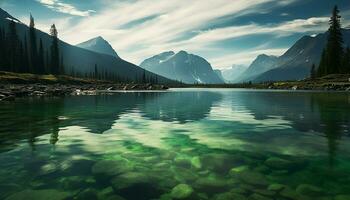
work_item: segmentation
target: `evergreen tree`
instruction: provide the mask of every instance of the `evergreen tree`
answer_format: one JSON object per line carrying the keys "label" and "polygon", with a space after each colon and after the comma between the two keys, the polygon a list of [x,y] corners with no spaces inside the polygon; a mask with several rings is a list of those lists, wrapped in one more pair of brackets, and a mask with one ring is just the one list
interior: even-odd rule
{"label": "evergreen tree", "polygon": [[17,72],[20,64],[19,62],[20,58],[19,51],[19,42],[16,28],[16,24],[12,19],[9,23],[9,28],[6,38],[7,47],[6,47],[8,59],[9,61],[9,66],[6,68],[4,68],[8,71]]}
{"label": "evergreen tree", "polygon": [[6,44],[5,35],[2,28],[0,26],[0,71],[3,71],[6,64],[5,61],[5,56],[6,58],[5,54]]}
{"label": "evergreen tree", "polygon": [[60,73],[59,55],[58,40],[58,34],[57,30],[55,26],[55,24],[54,24],[51,26],[50,33],[52,39],[51,50],[51,63],[50,70],[52,74],[57,75]]}
{"label": "evergreen tree", "polygon": [[44,61],[44,52],[42,40],[40,37],[39,49],[38,60],[38,73],[40,74],[44,74],[46,73]]}
{"label": "evergreen tree", "polygon": [[47,74],[51,74],[52,72],[50,70],[50,66],[49,68],[50,64],[49,56],[49,52],[47,49],[45,52],[45,71]]}
{"label": "evergreen tree", "polygon": [[343,63],[343,72],[346,73],[350,73],[350,48],[348,47],[347,47],[344,54]]}
{"label": "evergreen tree", "polygon": [[316,68],[315,64],[313,64],[310,71],[310,78],[312,79],[316,78]]}
{"label": "evergreen tree", "polygon": [[327,65],[328,67],[328,56],[325,48],[322,53],[321,60],[319,64],[318,70],[317,73],[318,76],[323,76],[327,74],[328,74]]}
{"label": "evergreen tree", "polygon": [[332,15],[329,22],[330,25],[327,46],[327,50],[326,50],[328,55],[327,70],[327,74],[330,73],[337,73],[341,72],[342,65],[343,47],[343,40],[341,30],[340,18],[339,11],[336,5],[333,10]]}
{"label": "evergreen tree", "polygon": [[146,73],[145,69],[143,69],[142,80],[141,79],[142,83],[146,83]]}
{"label": "evergreen tree", "polygon": [[30,64],[29,71],[33,73],[37,73],[38,71],[38,65],[37,46],[36,35],[36,31],[35,26],[34,19],[31,14],[30,17],[29,34],[29,58]]}
{"label": "evergreen tree", "polygon": [[65,74],[64,68],[65,70],[64,62],[62,54],[61,54],[59,66],[60,66],[59,69],[59,74]]}
{"label": "evergreen tree", "polygon": [[22,72],[25,73],[29,72],[29,67],[30,63],[29,65],[28,50],[28,48],[27,37],[25,33],[23,45],[24,50],[22,51],[24,51],[23,58],[23,63]]}
{"label": "evergreen tree", "polygon": [[94,78],[97,79],[98,79],[98,73],[97,64],[95,64],[94,69]]}

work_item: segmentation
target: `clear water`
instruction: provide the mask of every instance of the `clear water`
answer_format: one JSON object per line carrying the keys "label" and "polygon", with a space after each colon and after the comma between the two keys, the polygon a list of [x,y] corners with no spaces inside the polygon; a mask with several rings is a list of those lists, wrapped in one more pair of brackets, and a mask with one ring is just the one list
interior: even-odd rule
{"label": "clear water", "polygon": [[167,92],[118,93],[111,95],[67,97],[63,98],[31,99],[0,103],[0,199],[58,199],[129,199],[133,200],[154,199],[247,199],[251,200],[328,199],[341,200],[350,199],[350,93],[297,92],[226,89],[174,89]]}

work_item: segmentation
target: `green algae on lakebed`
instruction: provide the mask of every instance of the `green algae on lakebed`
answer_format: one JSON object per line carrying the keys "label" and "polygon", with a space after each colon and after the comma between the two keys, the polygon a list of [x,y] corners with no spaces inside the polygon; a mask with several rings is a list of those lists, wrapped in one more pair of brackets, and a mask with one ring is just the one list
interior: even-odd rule
{"label": "green algae on lakebed", "polygon": [[346,93],[319,93],[241,90],[180,89],[159,93],[118,93],[113,95],[72,97],[15,101],[0,104],[0,135],[0,199],[85,199],[213,199],[217,200],[234,199],[264,200],[281,199],[332,199],[337,200],[350,199],[350,141],[349,137],[350,107],[350,95]]}

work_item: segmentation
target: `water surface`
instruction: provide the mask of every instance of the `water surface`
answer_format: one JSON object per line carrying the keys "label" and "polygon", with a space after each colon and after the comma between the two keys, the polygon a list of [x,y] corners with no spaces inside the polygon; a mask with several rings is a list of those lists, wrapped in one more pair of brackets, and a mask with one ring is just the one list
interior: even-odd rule
{"label": "water surface", "polygon": [[24,99],[13,102],[0,102],[0,199],[107,199],[111,200],[122,199],[140,200],[147,199],[247,199],[251,200],[292,199],[350,199],[350,93],[299,92],[228,89],[173,89],[167,92],[151,92],[117,93],[112,95],[80,96],[60,98]]}

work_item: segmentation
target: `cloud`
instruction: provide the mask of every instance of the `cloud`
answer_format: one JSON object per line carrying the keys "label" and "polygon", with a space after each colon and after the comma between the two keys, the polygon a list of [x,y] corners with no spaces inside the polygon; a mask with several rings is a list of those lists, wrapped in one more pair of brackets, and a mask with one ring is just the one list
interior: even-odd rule
{"label": "cloud", "polygon": [[[175,0],[171,1],[157,0],[140,0],[136,1],[109,1],[108,6],[98,12],[98,15],[92,15],[78,20],[65,18],[61,20],[55,20],[60,34],[60,38],[71,43],[76,44],[99,35],[108,40],[117,51],[119,55],[129,61],[138,64],[144,59],[164,51],[173,50],[175,51],[184,50],[204,56],[216,66],[221,67],[230,66],[234,63],[247,63],[252,60],[259,50],[255,49],[250,53],[246,51],[244,55],[238,53],[238,57],[233,55],[237,49],[232,48],[232,51],[224,50],[215,45],[219,42],[234,38],[238,38],[249,35],[266,34],[276,35],[278,37],[289,35],[296,33],[322,31],[326,29],[323,25],[327,26],[328,17],[317,17],[306,19],[299,19],[277,24],[260,24],[254,23],[204,30],[207,28],[228,16],[233,19],[246,15],[251,14],[271,11],[274,7],[285,6],[298,0],[280,0],[277,4],[275,0],[237,0],[227,3],[227,0],[218,0],[209,2],[200,0],[192,0],[190,4],[187,0]],[[57,8],[62,2],[58,0],[37,0],[46,5]],[[276,47],[266,46],[266,53],[279,51],[280,49],[271,50]],[[219,57],[212,55],[210,51],[220,52]],[[230,60],[224,61],[225,57]],[[204,55],[200,54],[205,51]]]}
{"label": "cloud", "polygon": [[188,43],[198,43],[205,44],[219,41],[229,39],[236,38],[244,36],[262,34],[271,34],[279,36],[284,36],[289,35],[295,33],[300,33],[326,30],[328,24],[329,17],[314,17],[307,19],[297,19],[278,24],[270,25],[264,25],[252,24],[240,26],[234,26],[215,29],[201,32],[201,33],[185,42]]}
{"label": "cloud", "polygon": [[83,11],[78,9],[72,5],[67,3],[64,3],[59,0],[37,0],[38,2],[42,4],[48,8],[53,10],[57,12],[63,13],[76,16],[88,16],[92,13],[96,11],[92,10]]}

